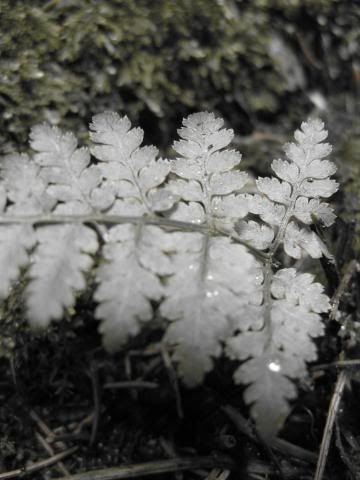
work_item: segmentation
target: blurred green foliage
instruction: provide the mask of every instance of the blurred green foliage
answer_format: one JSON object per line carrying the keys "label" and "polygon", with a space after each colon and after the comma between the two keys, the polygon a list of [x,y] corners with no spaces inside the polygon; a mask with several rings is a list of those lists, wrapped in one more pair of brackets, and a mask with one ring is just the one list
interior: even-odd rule
{"label": "blurred green foliage", "polygon": [[272,121],[279,114],[310,106],[305,91],[321,82],[329,89],[329,82],[337,82],[344,89],[351,88],[353,62],[358,31],[359,12],[354,2],[331,0],[308,1],[232,0],[67,0],[33,1],[0,0],[0,108],[2,112],[0,128],[0,142],[24,142],[30,126],[45,120],[72,129],[82,120],[84,130],[92,114],[105,109],[112,109],[128,114],[132,120],[145,128],[149,140],[161,145],[167,144],[181,118],[192,111],[206,109],[219,112],[243,133],[249,133],[257,120]]}

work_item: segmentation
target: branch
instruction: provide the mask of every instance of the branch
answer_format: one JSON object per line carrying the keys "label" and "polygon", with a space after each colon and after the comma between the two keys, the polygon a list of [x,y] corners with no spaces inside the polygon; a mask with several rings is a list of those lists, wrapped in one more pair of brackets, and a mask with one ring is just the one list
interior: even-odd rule
{"label": "branch", "polygon": [[186,470],[194,470],[208,468],[224,467],[232,470],[236,469],[235,463],[228,457],[222,456],[207,456],[209,457],[177,458],[143,463],[105,469],[89,471],[73,475],[69,477],[64,477],[58,480],[116,480],[136,478],[152,475],[156,475],[171,472],[176,472]]}

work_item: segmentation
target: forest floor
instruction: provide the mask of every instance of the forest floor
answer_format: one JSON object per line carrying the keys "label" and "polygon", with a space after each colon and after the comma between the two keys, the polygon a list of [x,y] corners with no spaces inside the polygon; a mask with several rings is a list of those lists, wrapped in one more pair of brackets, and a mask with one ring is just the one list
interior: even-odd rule
{"label": "forest floor", "polygon": [[[92,317],[93,306],[81,299],[74,319],[54,325],[45,336],[36,336],[24,329],[19,328],[13,354],[0,362],[0,440],[0,480],[27,478],[31,480],[63,479],[80,480],[113,480],[127,478],[141,478],[185,480],[242,480],[279,479],[314,480],[324,430],[330,445],[322,453],[326,469],[322,478],[336,480],[360,478],[360,387],[359,364],[343,369],[339,363],[342,348],[337,335],[338,325],[329,322],[326,335],[319,343],[319,361],[310,370],[309,381],[299,386],[299,396],[278,438],[267,444],[258,436],[248,416],[248,409],[242,401],[242,387],[234,386],[231,379],[234,366],[230,361],[220,360],[203,385],[195,389],[186,389],[178,381],[168,353],[161,344],[161,329],[146,331],[131,341],[121,353],[111,356],[104,352],[97,332],[98,324]],[[332,424],[325,425],[329,418],[334,420]]]}

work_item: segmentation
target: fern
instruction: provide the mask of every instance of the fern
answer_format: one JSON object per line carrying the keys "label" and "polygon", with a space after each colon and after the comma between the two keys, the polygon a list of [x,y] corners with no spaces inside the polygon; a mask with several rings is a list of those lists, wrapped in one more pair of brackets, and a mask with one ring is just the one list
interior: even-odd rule
{"label": "fern", "polygon": [[[306,362],[317,359],[313,339],[323,334],[322,314],[329,310],[329,301],[320,284],[314,283],[312,274],[298,272],[295,267],[278,269],[284,254],[293,258],[331,256],[323,242],[310,227],[315,221],[329,227],[336,218],[330,206],[321,200],[336,192],[337,184],[329,178],[335,171],[334,164],[324,159],[332,149],[324,140],[327,134],[320,120],[309,120],[295,134],[296,143],[285,145],[287,160],[273,160],[272,167],[277,177],[256,179],[258,193],[251,195],[243,191],[249,176],[239,170],[241,154],[229,148],[234,132],[223,127],[223,120],[207,112],[190,115],[179,130],[180,139],[172,146],[179,156],[173,160],[160,159],[156,147],[142,147],[143,131],[132,127],[129,120],[110,111],[94,116],[90,126],[91,148],[79,148],[73,135],[45,125],[34,127],[29,138],[34,156],[14,154],[4,157],[0,164],[0,270],[0,296],[5,299],[24,271],[27,279],[24,292],[29,322],[34,328],[45,327],[75,306],[77,294],[86,288],[86,272],[94,271],[96,282],[94,300],[105,347],[110,351],[120,349],[128,337],[137,334],[145,323],[151,321],[156,307],[166,323],[164,341],[172,351],[180,375],[189,387],[200,384],[221,353],[242,362],[235,372],[234,381],[246,385],[245,397],[261,434],[274,436],[289,412],[289,401],[296,397],[295,379],[306,377]],[[94,267],[95,254],[98,266]]]}
{"label": "fern", "polygon": [[328,312],[330,305],[321,285],[313,282],[313,277],[308,274],[298,274],[294,268],[278,270],[274,276],[272,271],[275,255],[281,245],[289,257],[298,259],[307,254],[317,259],[328,252],[322,241],[307,225],[320,220],[326,227],[333,223],[335,216],[329,205],[320,201],[320,197],[330,197],[338,188],[337,182],[328,178],[336,170],[334,164],[324,159],[331,151],[331,145],[321,142],[328,136],[323,124],[318,120],[311,120],[301,124],[301,129],[294,132],[297,142],[284,145],[288,160],[277,159],[272,162],[272,168],[279,178],[260,178],[256,181],[259,194],[247,196],[249,211],[259,217],[258,221],[240,221],[237,226],[238,236],[262,251],[267,249],[267,258],[264,265],[263,299],[261,310],[264,321],[259,330],[254,325],[245,333],[239,324],[239,333],[227,342],[227,355],[242,361],[248,359],[235,373],[235,381],[249,385],[245,392],[245,400],[252,405],[251,410],[263,435],[270,436],[280,428],[289,411],[288,401],[296,396],[296,391],[290,379],[306,377],[306,361],[316,361],[316,352],[312,339],[324,333],[319,313]]}
{"label": "fern", "polygon": [[[198,384],[202,381],[206,372],[212,369],[214,357],[218,357],[222,352],[221,344],[229,335],[239,315],[248,328],[255,319],[251,314],[252,307],[248,303],[249,296],[253,296],[253,302],[257,303],[258,297],[256,278],[259,274],[259,265],[243,246],[232,242],[228,237],[216,236],[216,232],[247,213],[246,200],[238,193],[247,181],[247,175],[234,169],[241,162],[241,155],[235,151],[224,149],[232,141],[233,131],[222,128],[224,122],[211,114],[201,113],[192,115],[185,119],[179,133],[181,140],[174,143],[174,148],[181,156],[172,162],[172,171],[177,177],[168,185],[182,200],[174,214],[178,219],[195,221],[205,226],[204,233],[173,233],[173,243],[177,251],[173,256],[173,271],[165,291],[165,299],[161,307],[161,314],[172,322],[165,336],[166,341],[175,345],[174,358],[178,364],[180,373],[187,384],[191,386]],[[239,276],[239,264],[242,268],[243,282]]]}

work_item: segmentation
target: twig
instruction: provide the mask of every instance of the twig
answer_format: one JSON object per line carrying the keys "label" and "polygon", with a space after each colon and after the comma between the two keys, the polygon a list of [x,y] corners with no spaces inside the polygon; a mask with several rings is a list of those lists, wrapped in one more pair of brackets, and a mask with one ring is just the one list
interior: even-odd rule
{"label": "twig", "polygon": [[311,367],[311,371],[315,371],[320,370],[334,368],[345,368],[349,367],[360,366],[360,359],[350,359],[348,360],[341,360],[326,364],[321,364]]}
{"label": "twig", "polygon": [[182,403],[179,386],[177,376],[173,366],[167,349],[163,345],[162,350],[162,356],[169,378],[171,384],[174,390],[176,402],[177,414],[180,419],[184,418]]}
{"label": "twig", "polygon": [[90,369],[90,373],[89,371],[92,386],[94,405],[94,415],[93,415],[91,432],[90,441],[90,445],[94,445],[98,429],[100,414],[100,397],[98,379],[96,368],[92,362]]}
{"label": "twig", "polygon": [[[21,478],[27,475],[51,466],[56,463],[65,458],[71,455],[77,451],[79,447],[72,447],[49,458],[34,463],[28,466],[0,474],[0,480],[6,480],[16,478]],[[73,477],[63,477],[63,480],[68,480]]]}
{"label": "twig", "polygon": [[331,301],[332,305],[332,309],[330,315],[330,320],[336,320],[338,310],[341,299],[345,292],[349,284],[354,273],[359,269],[359,263],[355,260],[351,260],[348,264],[345,269],[344,275],[342,277],[339,285]]}
{"label": "twig", "polygon": [[[282,454],[286,456],[291,456],[299,459],[306,462],[315,464],[317,460],[317,455],[311,452],[284,440],[279,438],[273,438],[271,447],[278,451]],[[234,424],[239,431],[247,436],[254,442],[259,443],[259,440],[246,420],[236,409],[229,405],[225,406],[221,408]]]}
{"label": "twig", "polygon": [[342,370],[338,377],[334,392],[331,401],[325,427],[321,444],[319,456],[315,475],[314,480],[321,480],[323,476],[328,455],[329,448],[335,421],[338,411],[340,404],[341,399],[348,376],[348,372]]}
{"label": "twig", "polygon": [[[54,438],[55,436],[54,432],[49,428],[46,424],[34,410],[31,410],[29,414],[30,418],[35,422],[38,428],[46,437],[50,438]],[[37,439],[42,446],[49,455],[54,456],[55,452],[52,447],[49,443],[48,440],[43,437],[40,433],[36,432],[35,435]],[[58,463],[58,467],[61,473],[68,476],[70,474],[63,463],[60,460]],[[66,447],[65,443],[61,441],[54,442],[61,448],[65,449]]]}
{"label": "twig", "polygon": [[231,472],[229,472],[231,471],[226,469],[226,470],[215,468],[210,473],[206,478],[205,480],[227,480]]}
{"label": "twig", "polygon": [[[47,441],[40,433],[36,432],[35,435],[37,439],[46,452],[52,457],[55,455],[55,452],[51,446]],[[62,461],[58,461],[57,464],[58,469],[60,473],[66,476],[70,476],[70,473],[65,466]]]}
{"label": "twig", "polygon": [[106,389],[130,389],[134,388],[141,389],[155,389],[159,387],[159,384],[155,382],[146,381],[140,380],[129,380],[131,381],[111,382],[104,384],[103,388]]}
{"label": "twig", "polygon": [[179,471],[188,470],[195,470],[203,468],[226,468],[232,470],[236,470],[236,465],[229,457],[221,456],[209,456],[207,457],[177,458],[143,463],[105,469],[89,471],[73,475],[67,478],[62,478],[58,480],[117,480],[128,479]]}
{"label": "twig", "polygon": [[358,479],[357,473],[356,470],[354,463],[346,452],[344,446],[342,442],[340,429],[338,419],[337,419],[335,423],[336,440],[336,444],[339,450],[342,461],[345,463],[348,468],[352,478],[354,480]]}

